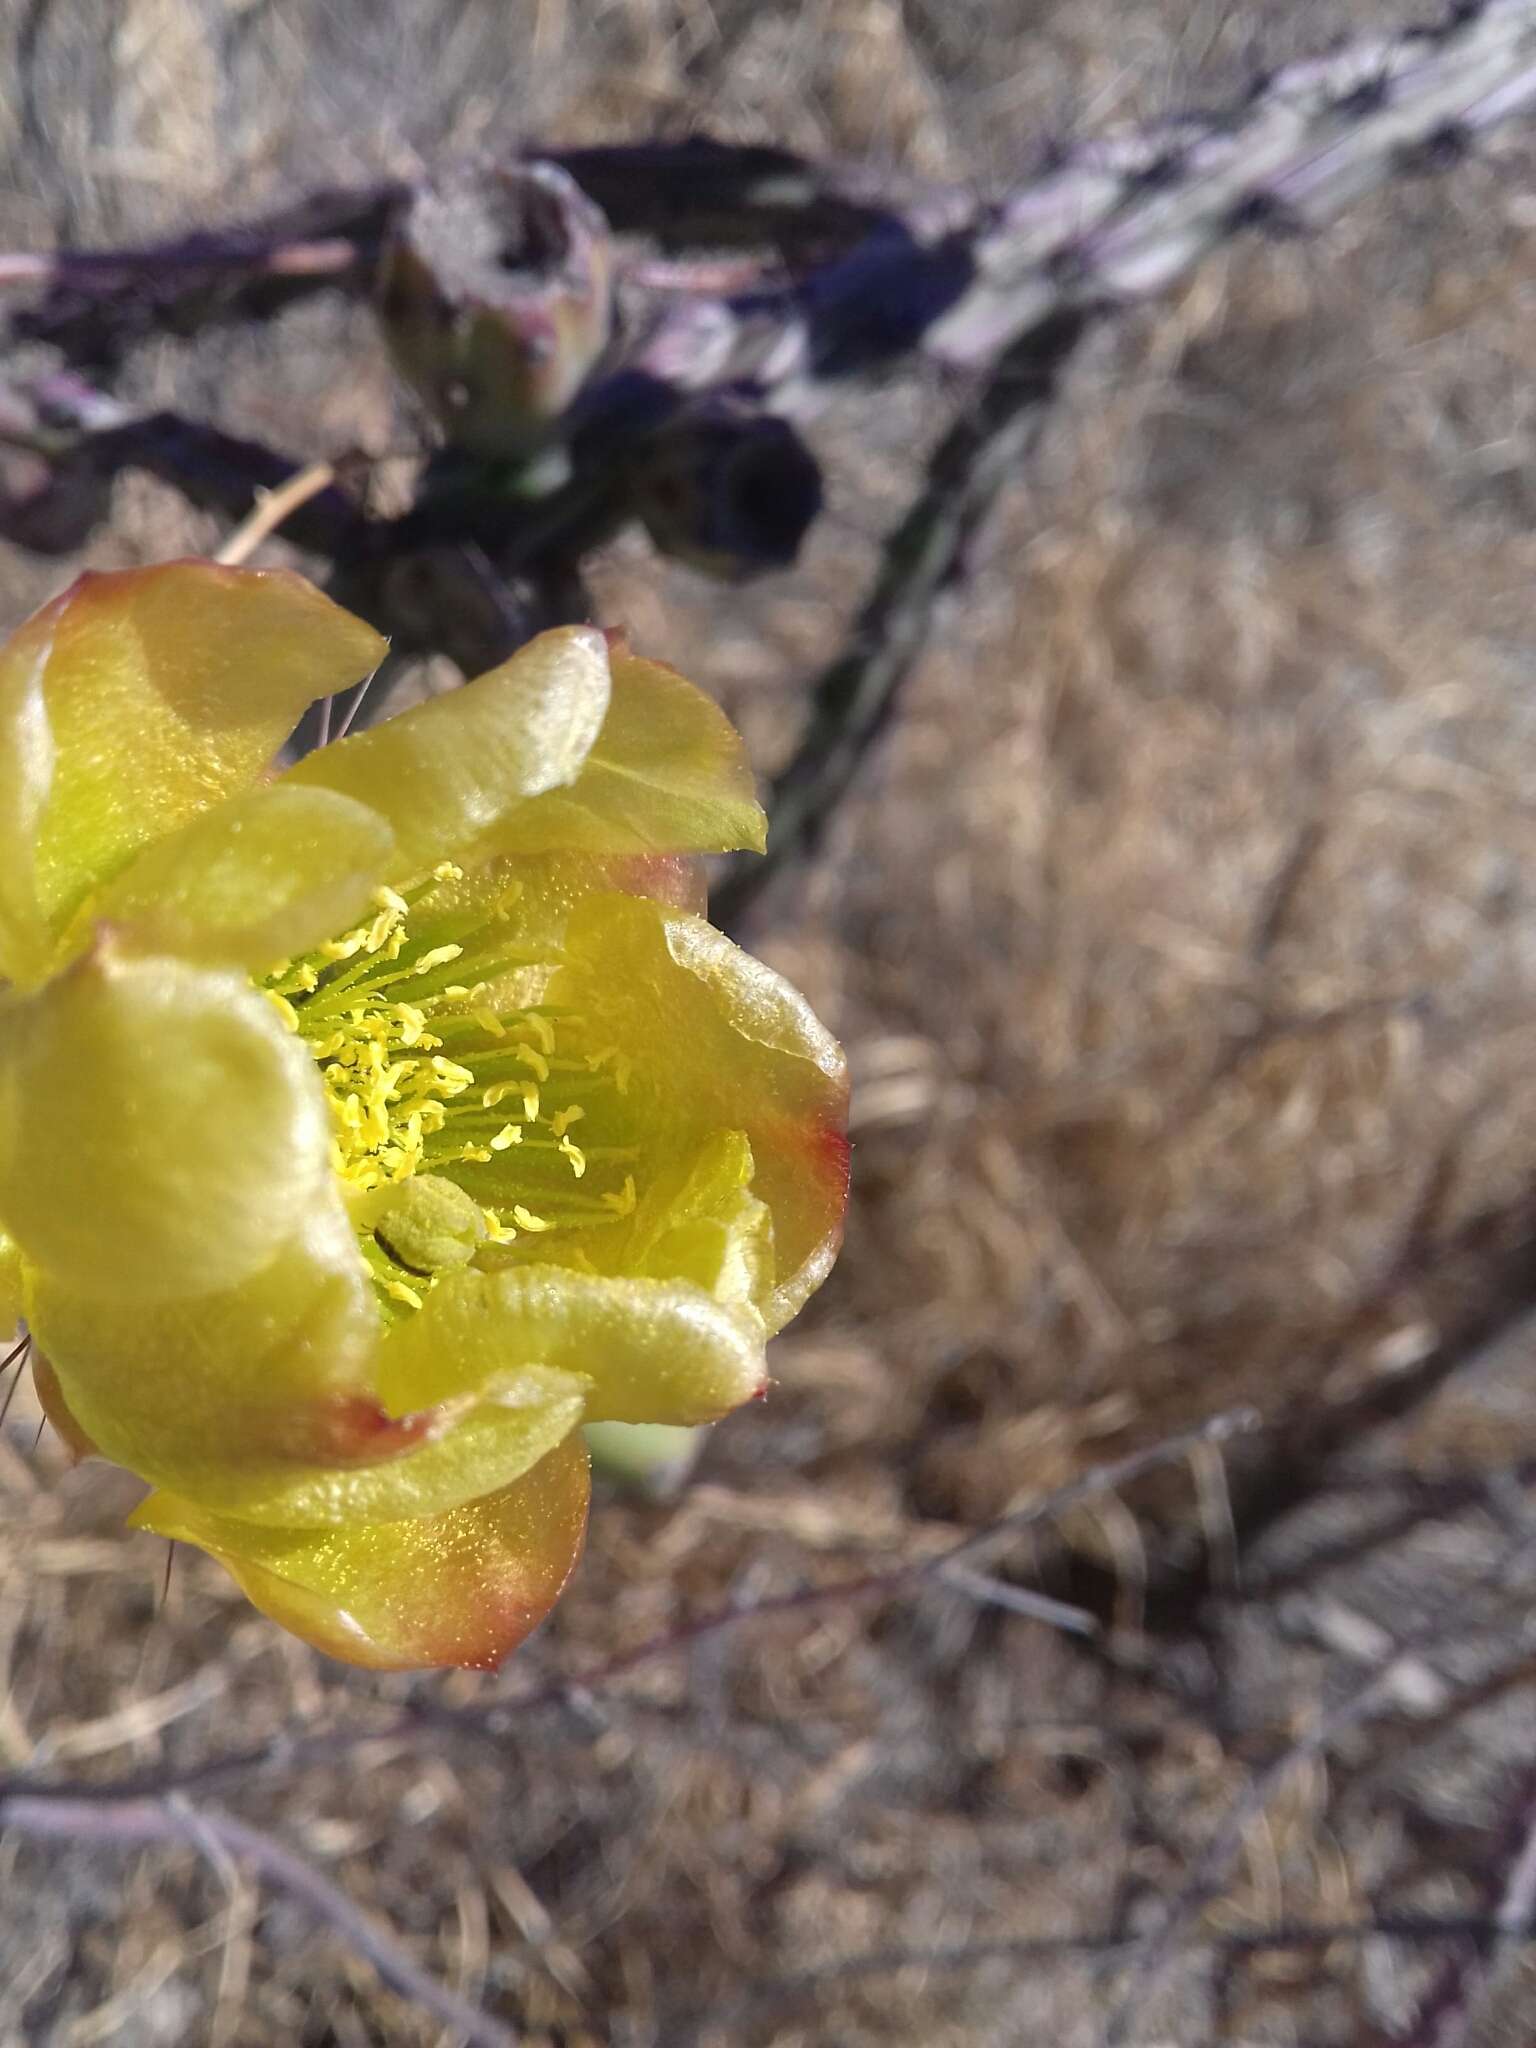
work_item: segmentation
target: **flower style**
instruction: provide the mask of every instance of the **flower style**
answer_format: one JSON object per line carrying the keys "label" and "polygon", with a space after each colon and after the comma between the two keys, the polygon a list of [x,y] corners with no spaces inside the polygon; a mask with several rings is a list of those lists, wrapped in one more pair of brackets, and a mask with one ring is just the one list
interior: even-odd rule
{"label": "flower style", "polygon": [[266,769],[306,705],[370,672],[385,650],[374,632],[294,576],[185,563],[82,579],[0,648],[0,1305],[28,1319],[43,1404],[72,1449],[100,1451],[152,1485],[133,1522],[200,1546],[220,1560],[256,1605],[331,1655],[378,1668],[494,1664],[547,1612],[572,1568],[584,1531],[588,1483],[582,1421],[703,1423],[762,1390],[765,1342],[817,1287],[835,1256],[846,1192],[845,1071],[839,1050],[795,992],[703,921],[699,854],[762,843],[762,821],[736,734],[715,706],[678,676],[581,627],[547,633],[481,679],[269,776]]}

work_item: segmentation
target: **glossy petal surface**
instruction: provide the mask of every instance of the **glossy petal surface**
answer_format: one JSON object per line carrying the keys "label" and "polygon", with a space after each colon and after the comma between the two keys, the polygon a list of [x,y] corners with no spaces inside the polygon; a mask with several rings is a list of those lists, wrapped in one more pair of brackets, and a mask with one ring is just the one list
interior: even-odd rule
{"label": "glossy petal surface", "polygon": [[141,1305],[231,1288],[270,1262],[330,1182],[330,1128],[313,1063],[273,1009],[242,977],[161,957],[131,958],[101,944],[26,1003],[0,1015],[0,1217],[28,1260],[82,1298]]}
{"label": "glossy petal surface", "polygon": [[601,731],[572,786],[541,797],[510,820],[503,848],[517,852],[577,851],[594,854],[697,853],[764,848],[766,826],[740,736],[714,701],[671,669],[619,650],[612,657],[612,699]]}
{"label": "glossy petal surface", "polygon": [[[140,570],[87,575],[25,623],[0,652],[0,730],[8,741],[30,716],[26,708],[40,658],[47,743],[31,737],[28,770],[0,777],[0,852],[28,846],[27,874],[44,918],[57,923],[140,847],[177,828],[250,781],[269,762],[309,702],[354,682],[378,664],[385,647],[377,634],[298,577],[282,572],[235,571],[193,560]],[[37,762],[51,753],[45,803],[36,814]]]}
{"label": "glossy petal surface", "polygon": [[673,908],[701,916],[707,904],[707,879],[703,859],[693,855],[619,855],[598,857],[559,853],[496,857],[434,884],[420,900],[422,920],[500,916],[521,948],[547,947],[552,958],[575,906],[593,894],[616,892],[645,896]]}
{"label": "glossy petal surface", "polygon": [[[753,1313],[718,1304],[688,1284],[594,1276],[561,1267],[517,1264],[490,1271],[466,1270],[436,1290],[423,1309],[393,1330],[380,1353],[380,1389],[387,1406],[397,1414],[446,1400],[533,1361],[586,1381],[586,1416],[592,1420],[700,1422],[716,1418],[760,1390],[764,1375],[761,1324]],[[494,1249],[481,1254],[487,1262],[496,1260]]]}
{"label": "glossy petal surface", "polygon": [[828,1269],[847,1183],[842,1056],[794,991],[703,923],[702,853],[761,844],[763,822],[740,741],[717,707],[680,677],[586,627],[548,633],[490,675],[265,780],[260,776],[307,702],[373,667],[383,643],[297,579],[183,564],[83,581],[29,622],[0,658],[0,1320],[26,1316],[45,1410],[76,1454],[96,1449],[159,1489],[135,1519],[220,1557],[258,1607],[333,1655],[380,1668],[494,1664],[545,1613],[579,1552],[589,1481],[582,1429],[667,1456],[765,1385],[765,1343]]}
{"label": "glossy petal surface", "polygon": [[0,1338],[6,1337],[16,1329],[23,1312],[24,1296],[24,1273],[20,1251],[13,1239],[0,1229]]}
{"label": "glossy petal surface", "polygon": [[565,937],[565,964],[550,984],[550,999],[595,1020],[600,1033],[633,1054],[632,1115],[658,1157],[685,1155],[721,1129],[745,1132],[755,1165],[753,1191],[772,1212],[777,1278],[767,1314],[771,1330],[787,1322],[830,1269],[840,1238],[847,1189],[846,1068],[841,1051],[796,991],[706,923],[637,898],[605,894],[577,906]]}
{"label": "glossy petal surface", "polygon": [[600,731],[609,706],[609,665],[605,639],[593,628],[571,627],[542,634],[503,665],[458,690],[419,705],[386,723],[309,755],[285,776],[287,783],[338,790],[381,813],[392,827],[398,844],[390,881],[411,880],[449,856],[467,864],[505,850],[515,817],[527,800],[576,779]]}
{"label": "glossy petal surface", "polygon": [[52,1361],[69,1408],[104,1453],[156,1483],[199,1493],[218,1488],[229,1502],[279,1485],[322,1458],[344,1465],[391,1448],[376,1441],[388,1420],[372,1396],[370,1369],[379,1320],[350,1228],[338,1206],[286,1242],[266,1266],[234,1288],[181,1301],[129,1304],[87,1295],[41,1271],[32,1273],[27,1304],[28,1320]]}
{"label": "glossy petal surface", "polygon": [[320,1528],[435,1514],[511,1483],[561,1441],[582,1419],[584,1383],[531,1361],[518,1372],[489,1369],[459,1399],[403,1413],[379,1400],[371,1375],[377,1320],[349,1232],[295,1241],[267,1271],[231,1294],[124,1314],[117,1305],[87,1304],[77,1294],[39,1283],[29,1304],[32,1323],[56,1360],[61,1391],[78,1423],[106,1455],[166,1489],[257,1524]]}
{"label": "glossy petal surface", "polygon": [[283,957],[303,952],[354,924],[391,860],[395,845],[391,829],[376,812],[334,791],[276,783],[237,795],[141,853],[86,906],[90,917],[107,921],[131,950],[172,953],[178,957],[261,972]]}
{"label": "glossy petal surface", "polygon": [[624,1270],[656,1278],[687,1281],[722,1303],[749,1305],[766,1318],[774,1297],[774,1239],[771,1212],[751,1191],[755,1164],[744,1133],[722,1132],[711,1135],[693,1154],[665,1164],[649,1184],[638,1205],[622,1254]]}
{"label": "glossy petal surface", "polygon": [[0,977],[29,982],[45,969],[52,949],[50,929],[38,895],[35,849],[52,782],[55,751],[44,692],[48,647],[47,640],[12,658],[9,650],[0,650]]}
{"label": "glossy petal surface", "polygon": [[581,1550],[588,1499],[588,1463],[580,1436],[570,1436],[515,1484],[437,1517],[318,1532],[254,1528],[163,1494],[152,1495],[133,1516],[134,1525],[198,1545],[219,1559],[254,1604],[302,1639],[344,1661],[383,1670],[453,1665],[491,1669],[541,1621],[560,1593]]}

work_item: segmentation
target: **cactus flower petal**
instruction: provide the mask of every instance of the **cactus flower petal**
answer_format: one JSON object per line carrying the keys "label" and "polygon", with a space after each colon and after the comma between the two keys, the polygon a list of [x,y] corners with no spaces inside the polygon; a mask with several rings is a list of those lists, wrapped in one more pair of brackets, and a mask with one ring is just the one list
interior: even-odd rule
{"label": "cactus flower petal", "polygon": [[431,868],[448,850],[464,866],[506,849],[513,823],[529,799],[577,779],[610,709],[609,666],[604,638],[596,629],[573,628],[541,635],[470,689],[430,699],[378,727],[313,753],[288,772],[287,783],[338,790],[382,814],[395,831],[397,847],[388,882],[405,881]]}
{"label": "cactus flower petal", "polygon": [[761,1390],[764,1378],[762,1322],[750,1311],[719,1304],[695,1286],[649,1279],[608,1278],[551,1266],[511,1264],[497,1268],[462,1272],[435,1292],[420,1313],[399,1325],[380,1351],[380,1384],[387,1406],[397,1411],[444,1402],[486,1385],[497,1373],[539,1361],[544,1372],[580,1376],[587,1419],[698,1422],[716,1419]]}
{"label": "cactus flower petal", "polygon": [[0,1336],[14,1331],[22,1317],[25,1295],[25,1271],[20,1249],[6,1232],[0,1229]]}
{"label": "cactus flower petal", "polygon": [[740,736],[715,704],[669,667],[637,658],[620,646],[612,658],[612,698],[602,729],[571,788],[548,793],[515,815],[503,846],[516,852],[576,851],[592,854],[698,853],[764,849],[766,826]]}
{"label": "cactus flower petal", "polygon": [[838,1249],[847,1190],[847,1074],[841,1051],[790,985],[698,918],[672,913],[651,901],[616,894],[592,897],[574,910],[566,937],[564,963],[550,990],[551,1000],[590,1015],[599,1033],[631,1049],[657,1144],[675,1157],[715,1129],[744,1130],[754,1163],[753,1191],[772,1212],[777,1280],[766,1314],[771,1331],[784,1326],[826,1275]]}
{"label": "cactus flower petal", "polygon": [[239,572],[191,561],[137,570],[85,576],[27,621],[0,653],[0,730],[9,742],[18,727],[26,732],[25,770],[9,767],[0,783],[0,854],[28,854],[6,893],[31,888],[41,921],[58,923],[141,847],[167,834],[250,782],[267,765],[310,701],[352,684],[377,665],[385,649],[381,637],[299,578],[284,572]]}
{"label": "cactus flower petal", "polygon": [[230,1289],[270,1262],[300,1217],[328,1188],[330,1141],[325,1102],[311,1065],[268,1003],[240,976],[158,956],[130,958],[106,939],[8,1016],[0,1040],[0,1210],[26,1261],[81,1297],[142,1304]]}
{"label": "cactus flower petal", "polygon": [[135,1520],[204,1547],[269,1615],[333,1655],[380,1668],[496,1663],[555,1599],[579,1551],[589,1483],[582,1427],[691,1426],[715,1420],[765,1387],[765,1344],[826,1272],[837,1246],[846,1182],[843,1056],[795,992],[703,922],[700,854],[761,841],[761,818],[739,742],[718,710],[679,677],[580,627],[548,634],[490,675],[258,783],[258,773],[306,700],[377,654],[375,637],[293,580],[181,567],[77,585],[0,653],[0,857],[0,1077],[0,1319],[26,1315],[46,1411],[74,1452],[111,1457],[157,1489]]}
{"label": "cactus flower petal", "polygon": [[492,1669],[536,1627],[556,1601],[580,1553],[590,1490],[587,1457],[579,1435],[571,1435],[513,1484],[440,1515],[355,1528],[298,1531],[253,1528],[167,1495],[153,1494],[132,1516],[133,1525],[202,1547],[222,1563],[252,1603],[301,1638],[342,1661],[383,1670],[453,1666]]}
{"label": "cactus flower petal", "polygon": [[87,903],[84,923],[107,923],[125,948],[260,972],[280,958],[304,952],[358,920],[393,856],[394,836],[380,814],[336,792],[278,782],[240,793],[144,851]]}
{"label": "cactus flower petal", "polygon": [[383,1411],[372,1394],[370,1367],[380,1318],[354,1238],[339,1204],[331,1205],[285,1242],[265,1265],[235,1286],[181,1300],[128,1302],[88,1292],[42,1268],[29,1270],[26,1306],[30,1325],[53,1364],[63,1400],[104,1454],[157,1484],[198,1493],[205,1488],[230,1505],[294,1478],[295,1469],[327,1459],[338,1465],[377,1454]]}

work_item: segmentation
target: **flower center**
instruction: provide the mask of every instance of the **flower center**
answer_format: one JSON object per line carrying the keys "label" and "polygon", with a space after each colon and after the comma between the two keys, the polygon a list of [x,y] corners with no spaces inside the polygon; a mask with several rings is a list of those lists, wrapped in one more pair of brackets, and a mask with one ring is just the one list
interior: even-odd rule
{"label": "flower center", "polygon": [[332,1116],[334,1165],[351,1198],[362,1248],[383,1301],[398,1310],[416,1308],[441,1271],[473,1255],[477,1240],[506,1245],[614,1224],[635,1210],[634,1148],[590,1141],[589,1111],[628,1093],[630,1064],[618,1048],[592,1045],[583,1019],[542,1005],[508,1007],[499,991],[552,963],[514,947],[507,930],[516,884],[487,913],[430,919],[413,930],[412,908],[434,883],[463,879],[447,864],[416,891],[378,890],[375,916],[308,955],[279,965],[260,985],[317,1060]]}

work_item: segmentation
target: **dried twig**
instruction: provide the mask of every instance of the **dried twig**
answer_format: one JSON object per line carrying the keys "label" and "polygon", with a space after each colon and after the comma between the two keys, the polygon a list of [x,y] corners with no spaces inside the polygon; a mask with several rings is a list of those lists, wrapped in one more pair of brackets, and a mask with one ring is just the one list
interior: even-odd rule
{"label": "dried twig", "polygon": [[262,543],[280,528],[297,510],[335,481],[335,470],[329,462],[319,461],[298,472],[279,488],[258,490],[256,507],[217,550],[214,559],[223,566],[243,565]]}
{"label": "dried twig", "polygon": [[[1003,1936],[943,1946],[877,1949],[848,1955],[790,1976],[745,1983],[732,1999],[712,2001],[708,2016],[714,2024],[765,2004],[779,2005],[843,1984],[906,1972],[958,1973],[995,1960],[1034,1965],[1081,1962],[1103,1965],[1120,1961],[1136,1947],[1136,1938],[1111,1928],[1031,1936]],[[1423,1946],[1443,1943],[1485,1945],[1499,1933],[1496,1919],[1486,1914],[1387,1913],[1357,1920],[1288,1923],[1248,1930],[1203,1930],[1194,1938],[1198,1947],[1236,1957],[1326,1950],[1337,1945],[1381,1941]],[[684,2028],[706,2016],[695,2007],[676,2007],[663,2015],[673,2028]],[[669,2032],[669,2044],[686,2037]]]}
{"label": "dried twig", "polygon": [[391,1989],[456,2031],[473,2048],[515,2048],[516,2034],[468,2003],[413,1961],[392,1933],[359,1909],[337,1885],[270,1835],[234,1817],[196,1808],[180,1797],[122,1800],[80,1789],[66,1797],[39,1797],[20,1792],[0,1792],[0,1828],[45,1838],[125,1847],[187,1843],[216,1864],[227,1859],[249,1865],[261,1876],[301,1902],[372,1966]]}
{"label": "dried twig", "polygon": [[[864,1600],[891,1597],[961,1566],[978,1566],[1005,1545],[1093,1499],[1118,1491],[1154,1470],[1185,1461],[1199,1448],[1223,1444],[1259,1426],[1253,1411],[1236,1410],[1097,1468],[935,1553],[906,1560],[891,1567],[765,1599],[715,1609],[646,1640],[580,1673],[553,1677],[513,1693],[450,1709],[426,1700],[411,1701],[393,1721],[367,1729],[294,1727],[253,1748],[228,1753],[179,1769],[157,1769],[88,1788],[93,1799],[140,1801],[205,1790],[259,1771],[353,1759],[361,1752],[410,1744],[434,1730],[501,1742],[533,1711],[605,1692],[635,1671],[731,1630],[777,1617],[810,1614]],[[73,1799],[82,1788],[70,1783],[49,1783],[30,1771],[0,1778],[0,1801],[20,1792],[37,1799]]]}
{"label": "dried twig", "polygon": [[[1268,1766],[1254,1774],[1195,1862],[1152,1931],[1140,1942],[1131,1973],[1107,2020],[1104,2033],[1105,2048],[1122,2048],[1147,1996],[1171,1960],[1178,1945],[1220,1893],[1250,1831],[1296,1772],[1325,1755],[1342,1736],[1387,1712],[1414,1703],[1421,1712],[1431,1687],[1436,1715],[1443,1713],[1446,1699],[1476,1697],[1483,1680],[1452,1677],[1428,1670],[1424,1653],[1443,1643],[1447,1616],[1438,1612],[1432,1621],[1395,1643],[1392,1651],[1332,1706],[1321,1711]],[[1504,1551],[1490,1576],[1505,1573],[1513,1563],[1529,1555],[1535,1540],[1524,1530]]]}
{"label": "dried twig", "polygon": [[940,594],[956,579],[970,544],[1005,483],[1016,473],[1033,443],[1057,375],[1082,333],[1082,317],[1067,314],[1009,350],[973,408],[951,430],[931,461],[925,490],[885,545],[880,573],[845,648],[812,688],[810,719],[791,762],[774,780],[768,800],[769,844],[765,858],[738,863],[713,897],[715,919],[728,931],[739,923],[776,874],[815,848],[820,832],[896,708],[898,692],[927,644]]}
{"label": "dried twig", "polygon": [[[414,1701],[388,1726],[371,1730],[291,1731],[257,1748],[181,1769],[161,1769],[98,1785],[40,1781],[31,1770],[0,1778],[0,1827],[55,1838],[128,1844],[188,1841],[215,1861],[241,1860],[300,1900],[370,1961],[389,1985],[464,2033],[469,2042],[504,2045],[513,2038],[415,1965],[394,1940],[324,1876],[261,1830],[191,1803],[190,1795],[263,1768],[351,1762],[443,1731],[500,1742],[534,1709],[602,1692],[641,1667],[753,1620],[812,1612],[901,1591],[927,1578],[943,1583],[960,1573],[959,1590],[988,1598],[1015,1592],[969,1570],[1025,1531],[1253,1427],[1257,1418],[1239,1410],[1106,1465],[930,1555],[850,1579],[709,1613],[619,1654],[575,1678],[554,1678],[509,1698],[454,1709]],[[1050,1625],[1078,1628],[1084,1619],[1075,1610],[1020,1594],[1020,1608]]]}
{"label": "dried twig", "polygon": [[[1494,1866],[1499,1874],[1479,1887],[1494,1906],[1485,1937],[1449,1957],[1404,2030],[1392,2035],[1391,2048],[1469,2048],[1475,2023],[1476,1980],[1494,1978],[1500,1962],[1514,1949],[1530,1940],[1536,1923],[1536,1770],[1527,1770],[1523,1776],[1508,1822],[1499,1831],[1501,1838]],[[1487,1969],[1478,1967],[1491,1948],[1493,1953]]]}
{"label": "dried twig", "polygon": [[[1457,8],[1442,27],[1350,46],[1328,59],[1290,66],[1257,85],[1245,111],[1224,121],[1195,118],[1072,153],[1054,173],[1006,198],[974,232],[965,255],[970,274],[944,305],[956,235],[924,252],[933,316],[919,337],[924,350],[954,364],[976,365],[1006,353],[976,415],[953,430],[935,458],[923,494],[887,543],[877,581],[842,654],[813,686],[811,719],[794,757],[772,786],[768,861],[735,872],[725,890],[728,919],[739,919],[777,870],[809,850],[884,724],[932,629],[934,603],[961,565],[968,539],[1032,437],[1032,413],[1049,399],[1057,371],[1092,318],[1166,291],[1215,247],[1247,227],[1314,228],[1396,171],[1455,159],[1483,132],[1536,102],[1536,7],[1531,0],[1494,0],[1490,6]],[[899,323],[870,312],[882,289],[879,275],[859,278],[857,309],[845,306],[832,278],[823,281],[796,341],[774,353],[775,403],[802,410],[819,401],[819,385],[851,358],[838,320],[894,334]],[[745,370],[754,351],[743,335],[734,350]]]}

